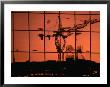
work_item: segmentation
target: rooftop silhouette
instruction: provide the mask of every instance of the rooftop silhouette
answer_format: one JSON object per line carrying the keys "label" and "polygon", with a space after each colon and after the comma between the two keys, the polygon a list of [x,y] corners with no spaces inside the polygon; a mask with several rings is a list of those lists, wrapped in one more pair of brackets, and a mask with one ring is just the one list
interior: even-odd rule
{"label": "rooftop silhouette", "polygon": [[99,77],[100,75],[100,64],[89,60],[79,59],[75,60],[72,58],[67,58],[67,60],[65,61],[57,61],[51,60],[43,62],[20,62],[12,63],[11,66],[12,70],[11,73],[12,71],[11,76],[14,77]]}

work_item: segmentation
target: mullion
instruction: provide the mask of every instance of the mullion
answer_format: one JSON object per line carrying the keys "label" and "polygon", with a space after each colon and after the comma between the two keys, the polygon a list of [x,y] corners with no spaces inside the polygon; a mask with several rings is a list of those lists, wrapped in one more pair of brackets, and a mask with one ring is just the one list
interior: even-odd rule
{"label": "mullion", "polygon": [[[14,13],[12,13],[12,18],[13,22],[12,26],[13,24],[12,29],[13,27],[12,31],[14,28]],[[14,49],[14,30],[13,32],[13,51]],[[14,51],[13,53],[13,64],[15,62]]]}
{"label": "mullion", "polygon": [[[91,59],[91,22],[90,24],[90,61]],[[91,15],[89,15],[89,19],[91,20]],[[91,12],[88,13],[91,14]]]}
{"label": "mullion", "polygon": [[[58,16],[59,20],[59,26],[58,31],[62,31],[60,30],[61,28],[61,23],[60,25],[61,21],[60,17],[61,19],[60,14],[60,10],[58,14],[59,18]],[[61,51],[60,54],[60,62],[62,60],[61,57]],[[61,43],[61,35],[60,37],[60,45]],[[60,47],[61,49],[61,44]]]}
{"label": "mullion", "polygon": [[[38,30],[12,30],[12,32],[15,31],[40,31]],[[70,31],[73,32],[91,32],[89,31],[83,31],[85,30],[81,31]],[[92,32],[97,33],[101,33],[99,31],[90,31]],[[55,32],[50,30],[51,31],[48,30],[45,30],[46,33],[47,31],[50,32]],[[64,31],[67,32],[69,31]]]}
{"label": "mullion", "polygon": [[[75,61],[76,59],[76,28],[75,30]],[[74,11],[74,22],[75,24],[73,25],[76,25],[76,15]]]}
{"label": "mullion", "polygon": [[[43,53],[45,52],[41,51],[37,51],[39,52],[36,51],[34,52],[35,51],[30,51],[30,53]],[[13,52],[24,52],[29,53],[29,51],[10,51]],[[59,53],[56,51],[51,52],[53,51],[48,51],[46,52],[45,53],[49,53],[47,52],[52,53]],[[64,51],[66,52],[60,52],[63,53],[76,53],[74,52],[68,52]],[[96,51],[94,52],[90,52],[93,53],[101,53]],[[89,52],[84,52],[84,51],[81,53],[91,53]],[[75,52],[78,53],[80,52]]]}
{"label": "mullion", "polygon": [[[30,51],[12,51],[10,52],[22,53],[30,53],[28,52]],[[96,54],[100,54],[100,52],[91,52],[91,53]],[[43,52],[30,52],[31,53],[45,53]],[[76,53],[74,52],[60,52],[63,53]],[[44,52],[46,53],[57,53],[59,52]],[[90,52],[81,52],[84,53],[88,53]],[[78,53],[80,52],[75,52]]]}
{"label": "mullion", "polygon": [[45,57],[46,59],[45,50],[45,35],[46,37],[45,32],[45,19],[46,21],[45,14],[45,10],[44,12],[44,61],[46,61]]}
{"label": "mullion", "polygon": [[[28,33],[29,36],[28,38],[29,40],[29,63],[30,61],[30,31],[28,31],[29,35]],[[30,30],[30,19],[29,15],[30,15],[28,11],[28,30]]]}

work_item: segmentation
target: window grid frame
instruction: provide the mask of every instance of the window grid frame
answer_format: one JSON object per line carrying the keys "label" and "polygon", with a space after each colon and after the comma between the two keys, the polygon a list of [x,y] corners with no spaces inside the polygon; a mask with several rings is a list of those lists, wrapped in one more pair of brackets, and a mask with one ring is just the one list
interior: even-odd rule
{"label": "window grid frame", "polygon": [[[43,13],[29,12],[31,11],[23,12],[16,12],[12,11],[11,15],[12,13],[12,18],[13,22],[12,23],[12,27],[11,32],[13,32],[13,52],[11,49],[11,51],[13,55],[13,59],[12,57],[13,61],[14,62],[15,62],[15,58],[14,53],[17,52],[24,52],[29,54],[29,62],[30,60],[30,53],[44,53],[44,62],[45,61],[46,61],[45,57],[46,58],[45,54],[48,53],[59,53],[57,52],[46,52],[45,47],[45,41],[46,43],[45,38],[45,34],[47,31],[46,32],[45,27],[46,23],[45,25],[46,21],[45,23],[46,17],[45,13],[46,14],[59,14],[59,18],[60,16],[60,14],[65,14],[74,15],[74,21],[76,21],[76,15],[89,15],[89,19],[91,20],[91,15],[99,15],[100,18],[100,14],[91,14],[91,11],[89,11],[89,14],[75,14],[76,11],[72,11],[74,12],[74,14],[66,13],[60,13],[60,11],[57,12],[59,13],[47,13],[44,11]],[[30,35],[31,31],[40,31],[38,30],[31,30],[30,27],[30,15],[29,17],[30,13],[39,14],[43,14],[44,16],[44,52],[31,52],[30,49]],[[14,51],[14,32],[20,32],[18,31],[26,32],[24,31],[28,31],[29,35],[28,33],[29,37],[29,51]],[[28,25],[28,30],[22,30],[14,29],[14,13],[27,13],[28,15],[28,24],[27,27]],[[94,33],[99,33],[100,35],[100,30],[98,31],[92,31],[91,28],[91,23],[89,23],[90,25],[90,31],[75,31],[77,30],[71,32],[75,32],[75,36],[74,34],[75,38],[75,52],[60,52],[63,53],[75,53],[75,59],[76,57],[76,53],[79,53],[77,52],[76,51],[76,32],[90,32],[90,53],[89,51],[90,57],[90,61],[91,59],[91,55],[94,54],[100,54],[100,52],[92,52],[91,49],[92,45],[91,47],[91,34]],[[59,30],[60,28],[60,22],[59,24]],[[85,53],[87,52],[83,52],[81,53]],[[76,25],[76,22],[75,23]]]}

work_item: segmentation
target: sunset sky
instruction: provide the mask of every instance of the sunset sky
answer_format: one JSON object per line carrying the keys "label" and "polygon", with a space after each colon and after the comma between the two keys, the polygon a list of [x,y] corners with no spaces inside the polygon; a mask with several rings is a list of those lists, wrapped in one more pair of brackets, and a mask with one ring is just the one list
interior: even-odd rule
{"label": "sunset sky", "polygon": [[[44,12],[37,12],[39,11],[32,12],[30,11],[28,17],[28,12],[12,12],[12,33],[11,31],[12,38],[11,43],[12,63],[13,61],[13,52],[14,54],[15,62],[26,62],[29,58],[29,32],[30,32],[30,60],[31,62],[40,61],[44,61],[44,44],[45,46],[45,59],[48,60],[58,60],[58,56],[57,51],[55,45],[55,38],[53,37],[52,36],[49,41],[48,37],[45,37],[45,44],[44,42],[44,38],[42,41],[41,38],[37,35],[42,34],[44,34],[44,28],[45,29],[45,36],[48,35],[52,35],[54,34],[53,31],[57,31],[59,26],[58,11],[46,11],[45,17],[45,21],[44,20]],[[100,12],[96,11],[88,12],[90,11],[61,11],[60,14],[61,21],[62,25],[62,27],[74,27],[75,24],[81,24],[85,21],[83,20],[89,20],[90,18],[91,17],[91,19],[96,19],[100,20]],[[79,30],[81,31],[85,31],[86,32],[81,32],[81,34],[77,35],[76,38],[76,48],[79,46],[81,46],[84,53],[80,54],[79,55],[79,59],[82,59],[82,55],[81,57],[82,54],[86,60],[90,60],[90,22],[87,26]],[[91,33],[91,60],[96,62],[100,62],[100,22],[98,22],[94,24],[91,24],[91,31],[94,31],[92,32]],[[75,33],[74,33],[66,39],[66,46],[71,45],[72,45],[75,50]],[[64,53],[64,58],[66,61],[66,57],[67,53]],[[66,50],[66,48],[65,48],[63,52],[67,51]],[[36,31],[40,29],[43,31]],[[63,44],[63,40],[61,39],[62,44]],[[91,16],[89,14],[93,14]],[[29,16],[29,20],[28,22],[28,18]],[[31,30],[29,31],[25,31],[27,30]],[[45,28],[44,27],[44,26],[45,24]],[[29,26],[28,24],[29,22]]]}

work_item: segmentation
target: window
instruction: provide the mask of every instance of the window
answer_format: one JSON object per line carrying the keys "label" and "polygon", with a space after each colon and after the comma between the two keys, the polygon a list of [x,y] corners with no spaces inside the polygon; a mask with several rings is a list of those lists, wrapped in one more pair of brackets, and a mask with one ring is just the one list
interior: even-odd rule
{"label": "window", "polygon": [[61,61],[66,61],[66,58],[82,59],[94,61],[100,63],[100,12],[92,11],[60,11],[62,12],[56,11],[31,11],[27,12],[13,11],[12,14],[12,35],[11,33],[12,39],[11,49],[12,59],[12,63],[15,62],[27,62],[25,61],[35,62],[52,60]]}

